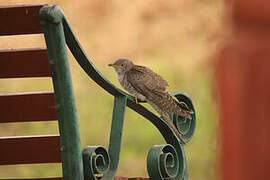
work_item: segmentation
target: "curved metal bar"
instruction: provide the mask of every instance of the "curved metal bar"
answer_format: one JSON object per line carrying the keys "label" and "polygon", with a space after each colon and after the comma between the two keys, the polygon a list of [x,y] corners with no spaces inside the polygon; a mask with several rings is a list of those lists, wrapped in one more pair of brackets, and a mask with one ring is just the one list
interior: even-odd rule
{"label": "curved metal bar", "polygon": [[124,117],[126,106],[126,100],[127,102],[126,96],[115,96],[114,99],[114,104],[112,122],[111,127],[110,140],[108,149],[110,157],[111,157],[111,163],[109,167],[109,172],[105,173],[102,179],[107,180],[112,180],[114,176],[116,173],[118,166],[120,154],[121,149],[122,135],[124,121]]}

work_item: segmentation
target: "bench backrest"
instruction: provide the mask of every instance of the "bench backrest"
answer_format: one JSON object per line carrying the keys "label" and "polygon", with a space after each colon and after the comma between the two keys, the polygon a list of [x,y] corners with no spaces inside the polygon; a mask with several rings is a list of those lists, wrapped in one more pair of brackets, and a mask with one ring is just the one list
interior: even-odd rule
{"label": "bench backrest", "polygon": [[[83,170],[80,139],[76,112],[72,86],[70,77],[69,66],[62,66],[59,68],[50,68],[47,49],[39,47],[38,48],[18,49],[4,49],[0,50],[0,78],[17,78],[50,77],[53,75],[54,92],[32,92],[12,94],[4,94],[0,95],[0,123],[26,122],[41,121],[58,121],[60,135],[20,136],[0,137],[0,165],[30,164],[51,163],[57,163],[62,162],[63,172],[63,179],[72,180],[83,180]],[[34,5],[6,6],[0,6],[0,36],[5,36],[43,33],[40,23],[39,11],[41,7],[46,6],[46,4],[36,4]],[[62,179],[61,176],[56,178],[44,178],[50,180]],[[58,79],[65,79],[65,82]]]}

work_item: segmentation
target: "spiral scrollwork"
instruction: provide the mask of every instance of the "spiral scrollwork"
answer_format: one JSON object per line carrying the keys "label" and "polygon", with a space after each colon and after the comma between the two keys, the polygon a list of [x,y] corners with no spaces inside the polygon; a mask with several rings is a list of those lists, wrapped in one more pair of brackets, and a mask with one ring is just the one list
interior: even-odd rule
{"label": "spiral scrollwork", "polygon": [[96,180],[98,179],[94,176],[103,174],[107,172],[109,168],[110,160],[109,156],[106,150],[103,146],[87,146],[82,152],[83,159],[84,175],[85,178],[91,180]]}
{"label": "spiral scrollwork", "polygon": [[184,138],[186,143],[190,141],[194,133],[196,125],[196,116],[194,107],[191,99],[184,93],[176,92],[178,93],[171,93],[172,96],[176,97],[179,102],[184,104],[195,113],[191,114],[192,119],[190,119],[173,114],[170,113],[171,119],[172,119],[174,124],[179,131],[183,134],[183,138]]}
{"label": "spiral scrollwork", "polygon": [[172,145],[168,144],[165,145],[156,145],[152,147],[148,153],[147,160],[147,168],[149,176],[153,179],[157,180],[161,180],[169,178],[174,178],[178,175],[180,163],[179,165],[179,158],[177,153],[175,149]]}

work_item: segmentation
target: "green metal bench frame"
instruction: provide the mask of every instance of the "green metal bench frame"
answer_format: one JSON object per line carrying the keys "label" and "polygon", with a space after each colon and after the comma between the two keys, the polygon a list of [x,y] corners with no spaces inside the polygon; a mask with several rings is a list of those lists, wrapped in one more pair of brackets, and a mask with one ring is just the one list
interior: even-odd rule
{"label": "green metal bench frame", "polygon": [[[162,145],[156,145],[151,148],[148,154],[147,163],[147,167],[150,178],[155,180],[162,179],[171,179],[184,180],[188,179],[188,175],[185,151],[184,146],[178,139],[171,128],[167,124],[164,120],[155,115],[140,104],[136,104],[133,97],[120,90],[107,80],[95,67],[87,56],[76,38],[61,9],[57,6],[46,6],[40,9],[40,18],[43,31],[45,36],[49,59],[50,68],[52,75],[55,93],[56,105],[58,114],[59,122],[62,161],[63,167],[63,179],[74,179],[78,180],[89,179],[97,179],[95,175],[100,173],[103,180],[112,180],[116,173],[118,165],[120,152],[125,109],[127,106],[143,116],[156,126],[168,144]],[[81,148],[76,109],[67,55],[66,44],[76,60],[89,77],[94,80],[97,84],[109,93],[114,96],[114,106],[112,118],[112,122],[108,152],[103,146],[88,146],[81,152]],[[175,114],[170,114],[177,128],[182,131],[187,142],[192,138],[195,129],[196,119],[194,112],[191,120],[176,116]],[[190,98],[183,93],[173,93],[172,95],[189,106],[194,111],[194,107]],[[66,125],[71,123],[73,126]]]}

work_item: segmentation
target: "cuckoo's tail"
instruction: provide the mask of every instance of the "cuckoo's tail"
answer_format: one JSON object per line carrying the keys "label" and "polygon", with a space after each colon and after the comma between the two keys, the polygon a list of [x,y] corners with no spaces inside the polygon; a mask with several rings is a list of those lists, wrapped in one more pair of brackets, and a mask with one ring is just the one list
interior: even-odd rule
{"label": "cuckoo's tail", "polygon": [[168,125],[171,127],[175,134],[178,138],[183,144],[187,144],[186,143],[184,139],[178,130],[173,123],[173,122],[168,115],[167,113],[165,116],[162,116],[163,119],[167,121]]}
{"label": "cuckoo's tail", "polygon": [[[179,102],[167,92],[154,91],[153,93],[156,95],[155,98],[149,99],[150,104],[154,104],[152,106],[156,109],[158,113],[165,112],[169,112],[174,113],[180,116],[185,117],[189,119],[193,119],[192,118],[191,114],[194,114],[194,112],[189,108],[187,106],[184,102]],[[156,106],[157,108],[154,107]]]}
{"label": "cuckoo's tail", "polygon": [[175,99],[171,96],[172,99],[174,103],[177,107],[177,111],[173,113],[179,114],[177,115],[183,116],[189,119],[192,119],[191,114],[194,114],[194,111],[189,108],[184,102],[180,102]]}

